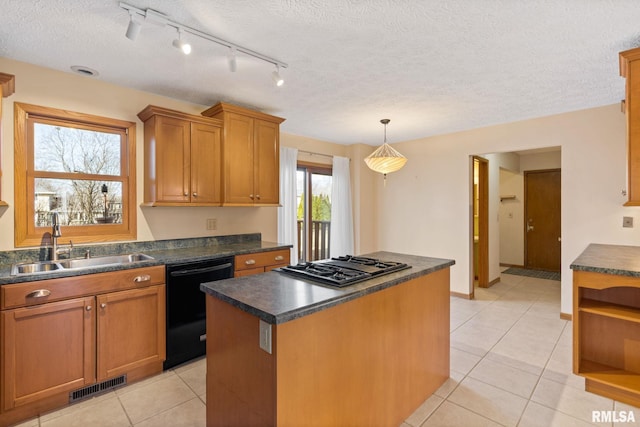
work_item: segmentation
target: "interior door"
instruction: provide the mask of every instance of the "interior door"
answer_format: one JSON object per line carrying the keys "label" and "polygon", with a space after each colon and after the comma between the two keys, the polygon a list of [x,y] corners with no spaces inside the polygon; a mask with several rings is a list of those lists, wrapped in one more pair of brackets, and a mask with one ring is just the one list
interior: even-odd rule
{"label": "interior door", "polygon": [[561,249],[561,175],[560,168],[551,170],[529,171],[524,172],[525,191],[525,268],[553,271],[560,271]]}

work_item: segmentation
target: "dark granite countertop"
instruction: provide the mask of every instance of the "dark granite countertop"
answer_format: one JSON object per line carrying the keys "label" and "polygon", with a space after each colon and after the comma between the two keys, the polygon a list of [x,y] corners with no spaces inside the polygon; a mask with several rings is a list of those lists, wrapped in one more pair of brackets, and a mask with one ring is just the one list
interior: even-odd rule
{"label": "dark granite countertop", "polygon": [[604,244],[590,244],[573,262],[569,267],[574,270],[636,277],[640,277],[640,247],[636,246],[610,245]]}
{"label": "dark granite countertop", "polygon": [[274,271],[256,275],[205,283],[201,284],[202,291],[256,316],[270,324],[280,324],[360,297],[454,265],[455,261],[451,260],[409,255],[387,252],[375,252],[364,256],[405,263],[413,267],[342,288],[336,288],[297,278]]}
{"label": "dark granite countertop", "polygon": [[[141,261],[124,265],[116,265],[100,266],[78,269],[61,270],[44,273],[10,276],[11,263],[0,264],[0,285],[83,275],[159,265],[175,264],[212,259],[228,256],[290,248],[292,246],[273,242],[262,241],[259,234],[251,235],[225,236],[218,238],[178,239],[169,241],[145,242],[136,242],[116,248],[111,248],[111,253],[95,253],[103,247],[93,247],[97,250],[90,252],[96,256],[116,254],[141,252],[155,258],[151,260]],[[79,247],[78,254],[81,250],[86,247]],[[39,258],[33,258],[28,261],[34,261]]]}

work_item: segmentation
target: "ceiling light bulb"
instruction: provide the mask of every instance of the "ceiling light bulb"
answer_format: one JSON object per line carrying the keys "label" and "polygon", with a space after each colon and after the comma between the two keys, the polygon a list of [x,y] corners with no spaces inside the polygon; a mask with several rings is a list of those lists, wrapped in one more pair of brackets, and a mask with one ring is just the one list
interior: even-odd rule
{"label": "ceiling light bulb", "polygon": [[232,46],[229,50],[228,61],[229,68],[231,72],[235,72],[237,69],[236,52],[236,48]]}
{"label": "ceiling light bulb", "polygon": [[182,41],[182,30],[178,29],[178,38],[173,41],[173,46],[179,49],[185,54],[187,55],[191,53],[191,46],[189,43]]}
{"label": "ceiling light bulb", "polygon": [[127,28],[126,35],[127,38],[133,41],[135,40],[140,32],[141,28],[141,23],[137,21],[134,17],[135,12],[131,10],[129,10],[130,20]]}
{"label": "ceiling light bulb", "polygon": [[272,74],[272,78],[275,84],[279,87],[283,85],[284,83],[284,79],[280,76],[279,71],[279,67],[280,66],[276,65],[276,69]]}

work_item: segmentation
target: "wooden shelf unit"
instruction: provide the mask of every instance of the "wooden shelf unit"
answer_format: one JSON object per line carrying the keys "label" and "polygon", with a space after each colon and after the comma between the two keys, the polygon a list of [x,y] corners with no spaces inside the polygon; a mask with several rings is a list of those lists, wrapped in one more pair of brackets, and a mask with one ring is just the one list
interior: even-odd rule
{"label": "wooden shelf unit", "polygon": [[585,390],[632,405],[640,407],[640,277],[623,276],[573,270],[573,302],[574,306],[573,341],[573,373],[585,377]]}

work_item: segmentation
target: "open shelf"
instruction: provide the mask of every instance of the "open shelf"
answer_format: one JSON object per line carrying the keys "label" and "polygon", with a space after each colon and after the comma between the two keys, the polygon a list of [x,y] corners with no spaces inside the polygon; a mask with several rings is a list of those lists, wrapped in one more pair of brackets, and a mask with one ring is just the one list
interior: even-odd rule
{"label": "open shelf", "polygon": [[616,388],[635,393],[640,393],[640,373],[630,371],[606,365],[593,361],[582,359],[580,362],[580,370],[579,375],[583,376],[588,379],[609,385],[615,386]]}
{"label": "open shelf", "polygon": [[579,307],[579,311],[600,315],[623,320],[640,323],[640,308],[636,308],[613,303],[605,302],[589,299],[581,299]]}

